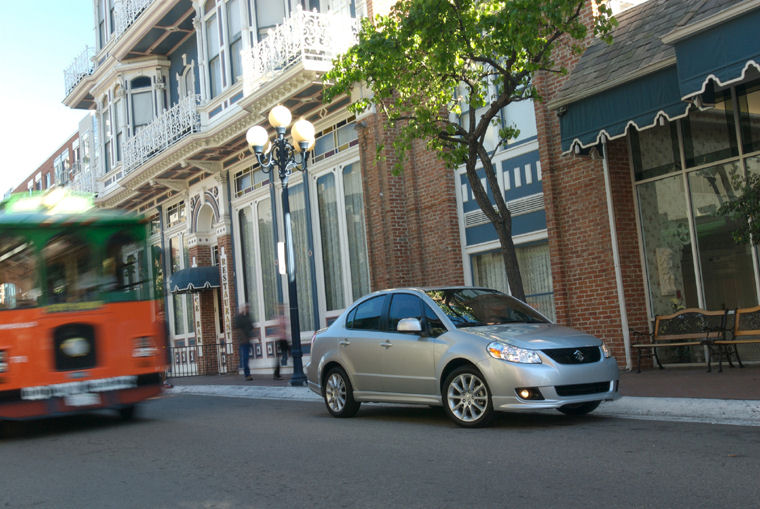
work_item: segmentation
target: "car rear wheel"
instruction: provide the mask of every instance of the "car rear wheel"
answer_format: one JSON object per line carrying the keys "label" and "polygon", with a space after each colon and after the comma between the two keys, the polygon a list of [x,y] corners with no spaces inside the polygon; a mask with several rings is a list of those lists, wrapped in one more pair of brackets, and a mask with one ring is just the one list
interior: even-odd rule
{"label": "car rear wheel", "polygon": [[559,411],[567,415],[576,416],[586,415],[596,409],[600,405],[601,401],[594,401],[590,402],[571,404],[564,405],[558,408]]}
{"label": "car rear wheel", "polygon": [[443,390],[444,408],[448,416],[457,424],[464,427],[478,427],[488,425],[493,418],[494,412],[490,391],[481,373],[473,367],[468,366],[458,368],[448,375],[444,383]]}
{"label": "car rear wheel", "polygon": [[118,413],[121,419],[126,421],[133,420],[136,415],[136,405],[128,405],[118,409]]}
{"label": "car rear wheel", "polygon": [[352,385],[344,370],[338,367],[333,367],[328,373],[326,377],[322,392],[325,403],[330,414],[336,417],[342,418],[355,416],[360,406],[360,402],[354,401]]}

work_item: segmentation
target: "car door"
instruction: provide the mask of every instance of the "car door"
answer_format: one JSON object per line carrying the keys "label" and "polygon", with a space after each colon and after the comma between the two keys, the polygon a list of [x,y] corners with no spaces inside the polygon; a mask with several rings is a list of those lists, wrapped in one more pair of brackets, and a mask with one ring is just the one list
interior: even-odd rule
{"label": "car door", "polygon": [[425,332],[400,332],[396,330],[399,321],[404,318],[416,318],[425,323],[423,317],[425,305],[419,297],[413,294],[400,292],[392,294],[388,312],[386,339],[382,343],[385,380],[383,388],[386,392],[408,395],[435,395],[439,393],[435,372],[435,346],[439,341]]}
{"label": "car door", "polygon": [[383,348],[381,344],[387,336],[381,325],[387,295],[380,295],[361,302],[347,316],[345,332],[344,337],[338,337],[338,347],[343,364],[354,384],[354,390],[360,392],[378,392],[382,390],[383,374]]}

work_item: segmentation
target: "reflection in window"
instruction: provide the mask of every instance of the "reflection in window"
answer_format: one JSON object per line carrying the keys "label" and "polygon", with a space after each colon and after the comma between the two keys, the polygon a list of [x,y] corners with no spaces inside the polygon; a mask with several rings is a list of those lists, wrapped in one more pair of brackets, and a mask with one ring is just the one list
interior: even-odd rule
{"label": "reflection in window", "polygon": [[35,306],[41,294],[37,281],[37,260],[32,243],[21,237],[2,234],[0,238],[0,309],[12,309]]}
{"label": "reflection in window", "polygon": [[744,153],[754,152],[760,150],[760,85],[756,85],[748,89],[743,87],[737,89],[741,123],[741,133],[743,140],[743,147]]}
{"label": "reflection in window", "polygon": [[730,92],[716,94],[715,105],[704,111],[692,110],[686,118],[682,120],[684,143],[684,149],[687,168],[701,165],[738,155],[738,151],[735,128],[733,118],[733,111],[730,98]]}
{"label": "reflection in window", "polygon": [[644,248],[652,311],[654,315],[670,314],[679,309],[699,306],[690,241],[690,236],[685,198],[683,178],[681,174],[637,186]]}
{"label": "reflection in window", "polygon": [[379,330],[382,311],[386,296],[382,295],[365,301],[358,305],[355,311],[350,316],[350,320],[347,321],[347,328],[353,329],[372,330]]}
{"label": "reflection in window", "polygon": [[254,278],[255,256],[255,248],[253,242],[253,225],[250,208],[245,207],[238,212],[239,220],[242,264],[241,262],[243,273],[243,292],[245,297],[244,302],[249,305],[251,317],[254,322],[258,320],[258,308],[255,297],[256,293],[256,287]]}
{"label": "reflection in window", "polygon": [[404,318],[414,318],[421,319],[421,302],[419,298],[413,295],[401,293],[392,296],[388,314],[388,330],[392,331],[396,331],[400,320]]}
{"label": "reflection in window", "polygon": [[734,199],[739,193],[733,184],[739,172],[738,163],[729,163],[689,173],[689,184],[692,202],[692,209],[695,225],[704,290],[705,306],[709,309],[727,309],[754,305],[756,301],[753,285],[746,284],[745,275],[753,272],[751,253],[747,245],[738,246],[732,241],[731,232],[737,228],[726,216],[716,216],[717,209],[728,200]]}
{"label": "reflection in window", "polygon": [[636,180],[644,180],[680,170],[680,158],[678,144],[676,123],[669,123],[664,126],[657,126],[640,131],[634,129],[630,129],[631,150]]}

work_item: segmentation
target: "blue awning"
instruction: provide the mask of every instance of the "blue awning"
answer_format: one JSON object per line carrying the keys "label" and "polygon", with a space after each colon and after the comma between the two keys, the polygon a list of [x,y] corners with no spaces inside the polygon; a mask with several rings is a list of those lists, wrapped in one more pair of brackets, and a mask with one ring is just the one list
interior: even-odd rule
{"label": "blue awning", "polygon": [[204,267],[193,267],[180,270],[171,275],[169,279],[169,288],[171,293],[186,293],[197,292],[208,289],[219,288],[220,286],[219,268],[216,266],[208,266]]}
{"label": "blue awning", "polygon": [[574,146],[587,147],[598,144],[604,134],[609,139],[625,136],[628,126],[632,125],[639,129],[655,125],[661,115],[672,120],[686,115],[688,104],[681,100],[677,71],[674,65],[566,105],[566,111],[560,117],[562,152],[570,151]]}
{"label": "blue awning", "polygon": [[757,31],[760,26],[760,8],[722,23],[714,27],[683,38],[674,42],[677,60],[680,97],[684,98],[704,92],[709,80],[713,79],[720,85],[726,85],[744,79],[746,71],[751,65],[760,71],[760,36]]}

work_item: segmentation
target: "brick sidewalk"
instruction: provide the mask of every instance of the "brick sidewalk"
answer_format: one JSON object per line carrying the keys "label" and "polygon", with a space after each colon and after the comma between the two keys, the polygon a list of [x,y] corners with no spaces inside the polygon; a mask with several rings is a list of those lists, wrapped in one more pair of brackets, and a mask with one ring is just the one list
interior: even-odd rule
{"label": "brick sidewalk", "polygon": [[[650,369],[640,372],[621,372],[620,391],[623,396],[726,399],[760,400],[760,365],[751,365],[744,368],[725,368],[721,374],[715,369],[708,374],[703,367],[682,367],[661,369]],[[170,383],[177,385],[224,385],[289,386],[290,375],[284,375],[281,380],[273,380],[271,375],[255,374],[252,381],[246,381],[242,375],[216,375],[169,378]]]}

